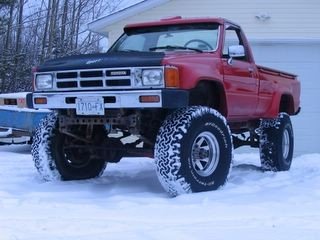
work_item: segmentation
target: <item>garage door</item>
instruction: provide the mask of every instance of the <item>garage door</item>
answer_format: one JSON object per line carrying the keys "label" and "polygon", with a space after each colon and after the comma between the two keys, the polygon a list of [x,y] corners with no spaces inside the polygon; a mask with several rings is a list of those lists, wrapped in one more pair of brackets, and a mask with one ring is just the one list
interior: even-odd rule
{"label": "garage door", "polygon": [[301,98],[301,105],[302,109],[301,113],[297,116],[292,117],[295,136],[295,156],[310,153],[320,153],[320,67],[320,42],[308,42],[306,43],[257,43],[253,43],[252,45],[255,61],[259,64],[294,73],[298,75],[301,82],[302,89]]}

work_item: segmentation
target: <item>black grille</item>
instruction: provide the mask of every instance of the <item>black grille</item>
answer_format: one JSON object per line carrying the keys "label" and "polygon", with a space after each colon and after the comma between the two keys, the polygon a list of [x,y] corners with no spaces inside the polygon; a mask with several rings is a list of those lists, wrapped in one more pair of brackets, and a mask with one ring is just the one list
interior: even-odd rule
{"label": "black grille", "polygon": [[77,72],[61,72],[57,73],[57,79],[64,79],[77,78]]}
{"label": "black grille", "polygon": [[77,86],[77,82],[73,81],[70,81],[66,82],[57,82],[57,87],[60,88],[76,88]]}
{"label": "black grille", "polygon": [[131,70],[127,68],[128,69],[100,69],[96,70],[84,69],[84,70],[57,72],[56,75],[56,80],[57,88],[62,89],[70,89],[74,90],[76,88],[80,89],[91,88],[96,88],[100,89],[116,87],[131,87]]}
{"label": "black grille", "polygon": [[81,72],[80,75],[81,78],[87,78],[98,77],[102,77],[103,75],[103,71],[83,71],[85,72]]}
{"label": "black grille", "polygon": [[130,86],[130,79],[116,79],[111,80],[107,80],[106,82],[106,85],[111,87],[112,86]]}
{"label": "black grille", "polygon": [[102,80],[92,80],[88,81],[81,81],[80,83],[81,87],[102,87],[103,85],[103,84]]}

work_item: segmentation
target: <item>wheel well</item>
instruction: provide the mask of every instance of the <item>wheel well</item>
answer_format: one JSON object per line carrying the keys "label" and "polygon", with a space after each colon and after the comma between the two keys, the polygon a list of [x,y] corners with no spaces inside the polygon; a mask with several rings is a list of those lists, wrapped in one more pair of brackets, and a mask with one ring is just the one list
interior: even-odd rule
{"label": "wheel well", "polygon": [[218,110],[222,115],[226,116],[227,114],[226,99],[224,90],[223,86],[219,83],[214,81],[204,80],[202,80],[197,84],[195,88],[191,89],[190,93],[189,104],[190,106],[194,105],[198,105],[205,106]]}
{"label": "wheel well", "polygon": [[282,96],[280,101],[279,112],[285,112],[289,114],[290,115],[294,114],[294,104],[293,97],[291,95],[285,94],[283,95]]}

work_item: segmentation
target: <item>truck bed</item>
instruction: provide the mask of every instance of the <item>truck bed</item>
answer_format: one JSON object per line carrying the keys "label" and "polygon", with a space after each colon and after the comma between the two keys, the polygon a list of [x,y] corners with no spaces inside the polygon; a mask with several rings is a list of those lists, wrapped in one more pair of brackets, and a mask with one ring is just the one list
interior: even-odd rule
{"label": "truck bed", "polygon": [[258,70],[262,73],[264,73],[272,75],[284,77],[290,79],[296,79],[297,77],[297,75],[294,75],[294,74],[283,71],[281,71],[271,68],[259,65],[257,65]]}

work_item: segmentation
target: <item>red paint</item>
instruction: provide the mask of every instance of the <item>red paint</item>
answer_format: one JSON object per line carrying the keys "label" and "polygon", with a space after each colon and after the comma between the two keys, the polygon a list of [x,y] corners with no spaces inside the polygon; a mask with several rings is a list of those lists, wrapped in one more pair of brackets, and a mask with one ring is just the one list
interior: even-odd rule
{"label": "red paint", "polygon": [[[300,103],[300,84],[295,75],[288,73],[256,65],[248,42],[243,32],[239,26],[227,20],[220,18],[201,18],[185,19],[178,17],[167,18],[159,21],[127,25],[124,29],[135,28],[141,28],[154,26],[212,22],[220,25],[220,37],[217,51],[204,53],[188,52],[173,52],[167,53],[162,63],[164,65],[172,65],[178,67],[180,79],[180,87],[183,89],[193,89],[201,80],[214,81],[219,83],[223,86],[226,104],[221,112],[225,113],[228,121],[245,121],[253,119],[266,118],[273,118],[278,115],[281,98],[284,95],[289,96],[293,101],[288,113],[292,115],[296,113],[299,109]],[[227,58],[222,58],[225,31],[230,25],[235,27],[240,34],[239,34],[246,52],[247,61],[233,59],[232,65],[228,65]]]}

